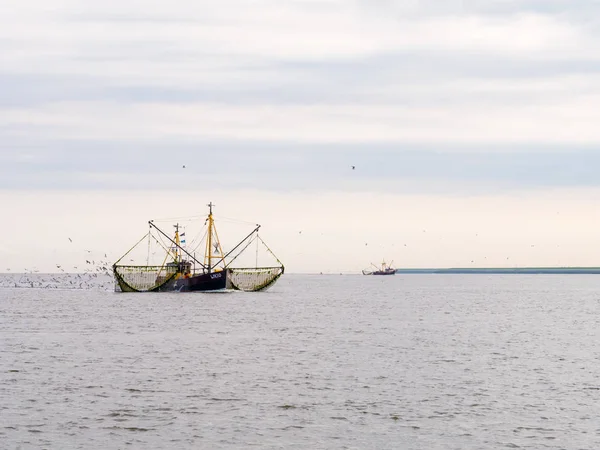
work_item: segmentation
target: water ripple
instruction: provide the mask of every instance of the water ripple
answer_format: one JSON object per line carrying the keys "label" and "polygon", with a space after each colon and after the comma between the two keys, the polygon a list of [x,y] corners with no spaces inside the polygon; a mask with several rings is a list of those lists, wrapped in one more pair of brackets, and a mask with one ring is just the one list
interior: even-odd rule
{"label": "water ripple", "polygon": [[269,293],[216,296],[200,294],[116,294],[107,290],[0,288],[0,357],[3,363],[0,379],[1,442],[7,448],[58,448],[73,449],[144,448],[163,449],[200,448],[223,449],[264,448],[483,449],[514,448],[525,449],[600,448],[600,432],[595,420],[598,415],[600,357],[596,358],[600,329],[597,311],[600,278],[587,276],[398,276],[386,280],[359,276],[289,276],[284,277]]}

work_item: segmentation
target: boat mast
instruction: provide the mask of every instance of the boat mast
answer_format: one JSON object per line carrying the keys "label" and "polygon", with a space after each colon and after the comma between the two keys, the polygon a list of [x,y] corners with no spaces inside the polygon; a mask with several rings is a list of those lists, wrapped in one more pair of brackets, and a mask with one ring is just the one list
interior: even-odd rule
{"label": "boat mast", "polygon": [[180,249],[181,248],[180,243],[179,229],[179,225],[178,222],[175,226],[174,224],[175,230],[175,245],[176,243],[175,252],[175,256],[177,263],[181,262],[182,256]]}
{"label": "boat mast", "polygon": [[206,252],[208,260],[207,263],[207,269],[208,273],[211,273],[212,265],[212,234],[213,224],[212,207],[213,205],[211,201],[208,205],[209,207],[208,225],[207,248],[207,252]]}

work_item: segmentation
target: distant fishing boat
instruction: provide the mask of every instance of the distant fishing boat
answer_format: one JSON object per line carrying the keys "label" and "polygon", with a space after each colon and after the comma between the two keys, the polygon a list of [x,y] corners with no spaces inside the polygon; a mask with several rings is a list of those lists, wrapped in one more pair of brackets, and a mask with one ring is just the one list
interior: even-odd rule
{"label": "distant fishing boat", "polygon": [[[258,235],[259,225],[228,252],[224,252],[217,233],[212,212],[213,204],[208,203],[209,213],[205,223],[206,230],[198,241],[195,249],[204,247],[204,257],[202,261],[196,258],[194,250],[189,251],[186,247],[185,232],[180,232],[179,224],[174,225],[175,231],[172,237],[162,230],[151,219],[148,233],[113,265],[113,272],[117,291],[126,292],[173,292],[215,291],[228,289],[246,291],[260,291],[272,286],[284,272],[284,266]],[[258,255],[258,244],[262,243],[267,252],[275,259],[278,265],[258,268],[258,257],[256,267],[234,268],[231,264],[255,241]],[[131,259],[133,249],[139,249],[143,241],[142,251],[148,248],[147,253],[138,255],[144,258],[145,264],[135,264],[135,259]],[[129,254],[131,264],[121,263]],[[158,250],[151,251],[152,246]]]}
{"label": "distant fishing boat", "polygon": [[392,267],[393,261],[388,265],[384,260],[381,265],[382,266],[378,266],[372,263],[371,264],[375,270],[368,269],[362,270],[363,275],[394,275],[397,270]]}

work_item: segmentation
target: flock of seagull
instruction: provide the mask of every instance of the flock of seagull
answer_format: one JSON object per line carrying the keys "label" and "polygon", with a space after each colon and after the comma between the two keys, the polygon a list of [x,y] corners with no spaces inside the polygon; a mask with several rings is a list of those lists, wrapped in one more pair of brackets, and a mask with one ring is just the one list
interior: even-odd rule
{"label": "flock of seagull", "polygon": [[[71,268],[77,272],[72,272],[65,270],[65,266],[61,264],[56,264],[57,273],[41,273],[36,267],[32,268],[26,268],[22,271],[15,271],[10,268],[6,268],[6,273],[0,275],[0,288],[32,288],[55,289],[112,289],[114,285],[111,268],[111,263],[107,258],[107,254],[104,252],[104,258],[99,258],[98,261],[90,256],[85,257],[81,264]],[[91,250],[84,250],[89,255],[93,254]],[[72,245],[73,241],[72,238],[68,236],[68,240]],[[355,170],[355,166],[353,164],[350,169]]]}
{"label": "flock of seagull", "polygon": [[37,274],[29,272],[18,274],[4,274],[0,275],[0,288],[27,288],[50,289],[57,289],[61,290],[70,289],[91,290],[89,289],[108,290],[112,290],[114,287],[113,277],[105,274],[89,273],[51,274]]}
{"label": "flock of seagull", "polygon": [[[115,287],[111,270],[112,263],[108,260],[107,253],[102,257],[97,258],[92,250],[84,250],[81,264],[68,267],[62,264],[55,264],[57,273],[42,273],[35,267],[17,271],[7,268],[6,273],[0,275],[0,288],[31,288],[54,289],[94,289],[109,290]],[[73,244],[73,240],[69,237],[69,242]],[[71,267],[75,271],[71,273]]]}

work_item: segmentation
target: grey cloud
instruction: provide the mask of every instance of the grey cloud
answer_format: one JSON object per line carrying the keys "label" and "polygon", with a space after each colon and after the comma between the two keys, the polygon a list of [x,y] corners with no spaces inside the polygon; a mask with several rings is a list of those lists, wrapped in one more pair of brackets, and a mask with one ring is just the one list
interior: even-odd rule
{"label": "grey cloud", "polygon": [[[371,104],[437,106],[453,102],[482,103],[493,109],[495,105],[548,100],[548,92],[508,93],[501,90],[472,93],[434,90],[436,84],[449,81],[549,79],[566,75],[595,75],[600,73],[600,58],[595,56],[565,55],[542,59],[528,53],[495,55],[460,51],[373,51],[367,56],[351,56],[335,58],[270,57],[244,58],[207,48],[179,47],[154,35],[144,39],[86,43],[55,63],[66,67],[63,71],[38,65],[16,69],[9,67],[0,72],[0,109],[31,108],[59,102],[111,101],[124,104],[153,103],[216,103],[230,105],[273,105],[350,104],[355,108]],[[451,184],[469,181],[521,187],[552,186],[596,186],[600,183],[593,168],[600,164],[597,148],[536,147],[532,146],[476,148],[403,144],[303,145],[280,142],[260,142],[188,140],[178,139],[147,141],[144,136],[119,142],[108,135],[104,141],[44,139],[37,137],[40,127],[21,125],[0,125],[0,188],[63,188],[82,189],[180,187],[174,180],[183,179],[194,185],[206,182],[273,189],[332,189],[358,182],[364,187],[382,180],[396,189],[407,187],[399,182],[411,179],[415,189],[426,189],[427,179]],[[361,5],[372,14],[399,13],[418,16],[474,14],[497,15],[536,12],[564,18],[580,27],[590,26],[599,11],[598,5],[582,1],[508,1],[468,0],[411,2],[370,0]],[[70,23],[167,24],[203,24],[203,20],[174,14],[168,16],[104,14],[66,14],[65,27]],[[126,75],[111,72],[112,63],[134,68]],[[0,48],[19,46],[18,40],[3,39]],[[188,80],[167,76],[191,70]],[[415,84],[431,85],[431,92],[414,90]],[[150,71],[154,68],[167,75],[166,80]],[[254,81],[247,81],[248,74],[255,74]],[[349,173],[351,164],[359,169]],[[39,41],[41,55],[45,44]],[[273,75],[261,79],[261,73]]]}
{"label": "grey cloud", "polygon": [[10,107],[33,106],[54,102],[96,100],[101,99],[103,81],[95,77],[58,75],[38,73],[16,74],[7,74],[0,73],[0,108]]}
{"label": "grey cloud", "polygon": [[[304,61],[263,63],[260,68],[280,75],[282,81],[270,80],[245,85],[234,82],[217,80],[170,86],[145,80],[135,83],[95,75],[0,74],[0,107],[33,106],[62,101],[113,101],[127,103],[159,102],[174,103],[213,102],[231,104],[295,104],[302,105],[319,103],[334,104],[405,104],[436,105],[453,99],[462,103],[471,101],[497,103],[510,103],[511,95],[503,91],[494,92],[493,87],[487,92],[467,95],[450,91],[436,93],[436,83],[458,80],[510,80],[546,79],[568,75],[600,75],[600,60],[536,61],[514,58],[501,58],[482,55],[462,56],[439,54],[395,53],[344,61],[315,62]],[[431,83],[431,92],[414,91],[415,82],[422,85]],[[528,93],[532,100],[548,98],[546,91]],[[525,94],[519,93],[511,99],[523,101]],[[386,91],[385,86],[395,89]]]}
{"label": "grey cloud", "polygon": [[102,13],[91,14],[87,13],[72,13],[66,14],[63,20],[68,23],[102,23],[109,24],[120,23],[129,25],[134,24],[146,23],[155,24],[199,24],[207,23],[214,24],[214,21],[203,20],[197,17],[192,18],[181,15],[174,14],[166,15],[150,14],[147,12],[140,12],[134,15],[122,13],[114,13],[110,14]]}
{"label": "grey cloud", "polygon": [[581,16],[592,11],[598,11],[600,8],[596,2],[584,0],[452,0],[359,0],[357,2],[363,9],[379,11],[390,13],[414,14],[419,16],[428,15],[471,14],[488,14],[493,15],[525,13],[529,12],[551,14],[569,14]]}
{"label": "grey cloud", "polygon": [[294,189],[333,189],[355,185],[378,188],[378,182],[390,189],[402,191],[408,187],[413,190],[427,190],[425,180],[435,180],[443,191],[450,192],[462,183],[481,183],[489,186],[522,188],[558,186],[599,186],[596,169],[600,164],[600,155],[595,148],[539,148],[523,147],[510,149],[491,146],[483,153],[471,148],[438,148],[420,145],[370,145],[368,151],[361,145],[295,145],[276,143],[250,143],[230,141],[121,143],[117,142],[65,141],[24,145],[12,151],[13,159],[4,161],[0,169],[0,188],[143,189],[159,188],[174,189],[198,187],[206,183],[224,188],[238,187],[285,190]]}

